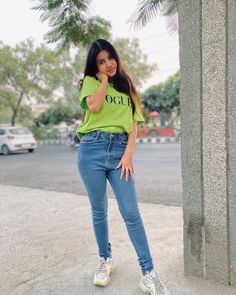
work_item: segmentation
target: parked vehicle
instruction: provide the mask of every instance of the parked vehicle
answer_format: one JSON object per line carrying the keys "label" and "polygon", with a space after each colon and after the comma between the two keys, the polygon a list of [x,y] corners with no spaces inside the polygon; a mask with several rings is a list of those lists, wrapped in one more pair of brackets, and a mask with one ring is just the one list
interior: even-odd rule
{"label": "parked vehicle", "polygon": [[37,143],[35,139],[29,129],[23,127],[3,126],[0,125],[0,151],[3,155],[7,155],[13,152],[20,151],[27,151],[31,153],[34,152],[35,148],[37,147]]}

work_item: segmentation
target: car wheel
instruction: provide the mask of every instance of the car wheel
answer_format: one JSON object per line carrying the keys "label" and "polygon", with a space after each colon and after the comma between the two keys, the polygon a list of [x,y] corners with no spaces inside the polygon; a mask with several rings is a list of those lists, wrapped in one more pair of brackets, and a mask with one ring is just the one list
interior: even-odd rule
{"label": "car wheel", "polygon": [[10,151],[7,145],[3,145],[1,150],[3,155],[9,155],[10,153]]}
{"label": "car wheel", "polygon": [[28,149],[29,154],[30,153],[33,153],[34,151],[34,149]]}

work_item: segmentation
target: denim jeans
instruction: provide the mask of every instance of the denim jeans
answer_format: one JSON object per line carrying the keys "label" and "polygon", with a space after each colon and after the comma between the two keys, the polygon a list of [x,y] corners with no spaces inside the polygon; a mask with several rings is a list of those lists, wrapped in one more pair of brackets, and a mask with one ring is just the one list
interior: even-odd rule
{"label": "denim jeans", "polygon": [[106,258],[111,256],[111,246],[108,233],[107,213],[108,205],[106,190],[107,178],[110,183],[115,195],[119,209],[127,228],[129,236],[135,249],[142,272],[147,272],[152,270],[153,266],[145,231],[138,207],[134,183],[130,176],[127,183],[124,176],[121,182],[120,178],[121,168],[115,169],[124,153],[127,143],[127,133],[109,133],[97,131],[92,131],[82,136],[79,149],[78,158],[78,165],[79,171],[86,188],[91,205],[93,225],[99,252],[99,256]]}

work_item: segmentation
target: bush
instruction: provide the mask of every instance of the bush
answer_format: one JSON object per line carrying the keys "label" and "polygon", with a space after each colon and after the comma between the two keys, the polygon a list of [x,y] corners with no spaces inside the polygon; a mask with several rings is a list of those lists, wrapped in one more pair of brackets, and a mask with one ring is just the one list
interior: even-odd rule
{"label": "bush", "polygon": [[57,127],[50,125],[37,127],[36,125],[35,125],[31,127],[31,130],[36,140],[45,140],[60,139],[61,137],[60,132]]}

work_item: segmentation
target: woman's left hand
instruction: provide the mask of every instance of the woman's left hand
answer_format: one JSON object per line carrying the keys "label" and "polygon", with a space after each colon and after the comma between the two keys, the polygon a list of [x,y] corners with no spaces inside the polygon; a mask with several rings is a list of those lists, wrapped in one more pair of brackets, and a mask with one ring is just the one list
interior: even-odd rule
{"label": "woman's left hand", "polygon": [[129,173],[131,177],[134,182],[134,170],[132,160],[132,154],[124,154],[121,159],[119,163],[116,168],[117,169],[121,167],[121,171],[120,178],[121,181],[125,173],[125,178],[128,183]]}

